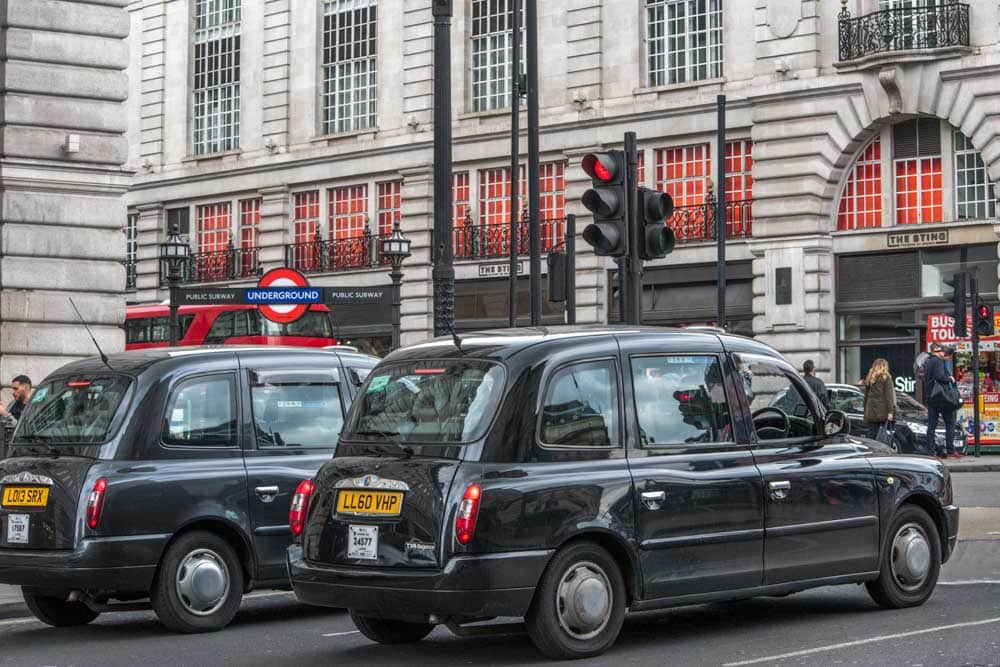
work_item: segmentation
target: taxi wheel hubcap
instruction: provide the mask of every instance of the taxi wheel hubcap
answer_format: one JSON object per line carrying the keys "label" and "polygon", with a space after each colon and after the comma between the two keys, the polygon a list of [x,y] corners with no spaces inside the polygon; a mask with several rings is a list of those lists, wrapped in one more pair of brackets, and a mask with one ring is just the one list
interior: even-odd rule
{"label": "taxi wheel hubcap", "polygon": [[898,530],[893,540],[890,564],[894,578],[901,588],[907,591],[913,591],[920,588],[925,582],[931,568],[931,553],[930,542],[922,527],[914,523],[907,523]]}
{"label": "taxi wheel hubcap", "polygon": [[592,562],[580,562],[571,566],[563,576],[558,586],[556,602],[559,622],[564,631],[577,640],[587,640],[599,634],[609,624],[613,602],[613,593],[608,577],[600,566]]}
{"label": "taxi wheel hubcap", "polygon": [[223,606],[229,593],[230,581],[228,569],[222,558],[215,552],[209,549],[196,549],[185,556],[178,567],[176,577],[176,588],[179,599],[187,611],[198,616],[209,616]]}

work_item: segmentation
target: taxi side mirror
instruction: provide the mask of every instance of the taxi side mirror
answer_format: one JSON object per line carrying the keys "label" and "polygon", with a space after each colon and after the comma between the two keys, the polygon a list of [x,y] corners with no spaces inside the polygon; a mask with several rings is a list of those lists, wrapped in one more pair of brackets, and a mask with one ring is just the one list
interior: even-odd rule
{"label": "taxi side mirror", "polygon": [[826,415],[824,425],[825,434],[829,437],[840,435],[848,435],[850,430],[850,423],[845,413],[838,410],[830,410]]}

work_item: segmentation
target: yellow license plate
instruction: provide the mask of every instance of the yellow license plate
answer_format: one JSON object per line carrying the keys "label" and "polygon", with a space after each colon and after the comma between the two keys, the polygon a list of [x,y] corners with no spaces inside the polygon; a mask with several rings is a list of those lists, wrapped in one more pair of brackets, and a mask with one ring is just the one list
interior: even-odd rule
{"label": "yellow license plate", "polygon": [[403,492],[391,491],[345,490],[341,490],[338,496],[337,509],[338,513],[357,515],[394,516],[400,514],[403,498]]}
{"label": "yellow license plate", "polygon": [[45,487],[6,487],[3,492],[2,503],[3,507],[46,507],[49,493],[49,488]]}

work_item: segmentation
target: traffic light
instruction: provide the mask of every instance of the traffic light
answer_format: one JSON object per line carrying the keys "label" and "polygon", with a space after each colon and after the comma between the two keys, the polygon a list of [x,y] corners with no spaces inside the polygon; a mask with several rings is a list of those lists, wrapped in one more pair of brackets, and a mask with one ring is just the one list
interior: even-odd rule
{"label": "traffic light", "polygon": [[593,215],[594,222],[584,229],[582,235],[584,240],[593,247],[597,256],[624,256],[627,248],[627,228],[626,219],[627,203],[625,155],[623,151],[612,150],[604,153],[593,153],[585,155],[582,161],[582,167],[592,180],[592,188],[586,191],[582,198],[582,203]]}
{"label": "traffic light", "polygon": [[994,312],[992,306],[981,301],[978,305],[974,324],[976,333],[981,337],[990,336],[994,336]]}
{"label": "traffic light", "polygon": [[966,303],[966,273],[956,273],[951,280],[944,280],[945,284],[951,287],[953,291],[950,297],[953,307],[951,315],[954,319],[954,333],[957,338],[964,338],[968,336],[966,314],[967,310]]}
{"label": "traffic light", "polygon": [[673,200],[669,194],[642,187],[638,189],[639,203],[638,219],[643,224],[639,251],[641,259],[648,260],[661,258],[673,251],[676,241],[674,231],[666,224],[666,220],[673,216],[674,210]]}

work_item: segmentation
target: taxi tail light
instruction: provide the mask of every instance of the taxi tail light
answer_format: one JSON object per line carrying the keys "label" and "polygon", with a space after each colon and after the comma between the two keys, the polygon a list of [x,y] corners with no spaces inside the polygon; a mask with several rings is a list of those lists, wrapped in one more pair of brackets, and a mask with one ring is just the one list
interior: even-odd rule
{"label": "taxi tail light", "polygon": [[94,530],[98,526],[101,516],[105,494],[108,484],[107,479],[102,477],[97,479],[87,501],[86,510],[86,518],[88,527]]}
{"label": "taxi tail light", "polygon": [[480,485],[476,483],[467,487],[465,491],[455,519],[455,533],[457,541],[461,544],[466,545],[470,543],[475,531],[482,493]]}
{"label": "taxi tail light", "polygon": [[314,490],[314,483],[310,480],[302,480],[297,487],[292,499],[289,514],[289,524],[293,536],[298,537],[302,534],[311,497]]}

